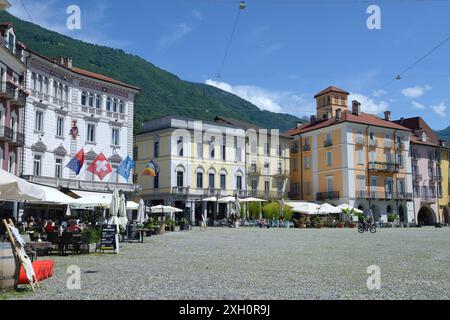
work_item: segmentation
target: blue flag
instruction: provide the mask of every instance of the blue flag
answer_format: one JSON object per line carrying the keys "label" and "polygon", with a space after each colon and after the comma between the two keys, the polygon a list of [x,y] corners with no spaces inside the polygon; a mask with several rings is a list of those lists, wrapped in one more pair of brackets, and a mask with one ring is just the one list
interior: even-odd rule
{"label": "blue flag", "polygon": [[117,170],[117,174],[118,174],[127,180],[128,180],[131,173],[131,170],[135,168],[135,162],[130,158],[132,157],[128,156],[127,157],[120,165]]}
{"label": "blue flag", "polygon": [[84,150],[82,148],[71,160],[66,166],[68,168],[72,171],[77,175],[79,175],[80,172],[82,167],[83,167],[85,158]]}

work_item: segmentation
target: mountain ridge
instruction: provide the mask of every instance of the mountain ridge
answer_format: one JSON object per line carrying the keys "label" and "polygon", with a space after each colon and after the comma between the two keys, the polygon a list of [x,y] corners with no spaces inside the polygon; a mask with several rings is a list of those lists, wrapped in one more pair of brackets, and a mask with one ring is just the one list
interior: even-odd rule
{"label": "mountain ridge", "polygon": [[93,72],[98,73],[141,88],[142,92],[137,96],[135,104],[135,132],[140,133],[145,120],[169,114],[180,116],[185,116],[201,120],[212,120],[217,116],[224,116],[237,119],[251,123],[261,127],[279,129],[283,132],[295,127],[297,122],[304,122],[297,117],[289,114],[275,113],[260,109],[251,103],[237,96],[212,86],[183,80],[176,75],[159,68],[152,63],[136,55],[128,53],[121,49],[116,49],[101,45],[92,44],[63,35],[27,21],[21,20],[3,10],[0,14],[0,22],[12,22],[17,34],[17,38],[32,50],[48,57],[66,56],[72,58],[74,66]]}

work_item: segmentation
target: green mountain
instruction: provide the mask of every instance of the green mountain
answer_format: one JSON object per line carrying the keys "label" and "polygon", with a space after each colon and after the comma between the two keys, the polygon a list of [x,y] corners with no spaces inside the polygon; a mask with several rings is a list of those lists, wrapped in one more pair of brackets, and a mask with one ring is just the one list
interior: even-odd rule
{"label": "green mountain", "polygon": [[437,131],[436,130],[436,134],[442,139],[448,141],[450,141],[450,126],[443,130]]}
{"label": "green mountain", "polygon": [[13,23],[19,40],[33,50],[48,57],[65,56],[73,58],[74,65],[87,70],[105,75],[139,87],[143,90],[136,100],[135,127],[136,132],[141,131],[143,121],[151,118],[169,114],[191,117],[203,120],[211,120],[216,116],[234,118],[267,128],[278,128],[283,131],[293,128],[300,119],[294,116],[285,114],[279,114],[261,110],[249,102],[229,93],[208,85],[184,81],[174,75],[159,68],[147,61],[135,55],[128,54],[121,50],[87,43],[50,31],[39,26],[19,19],[2,10],[0,14],[0,21]]}

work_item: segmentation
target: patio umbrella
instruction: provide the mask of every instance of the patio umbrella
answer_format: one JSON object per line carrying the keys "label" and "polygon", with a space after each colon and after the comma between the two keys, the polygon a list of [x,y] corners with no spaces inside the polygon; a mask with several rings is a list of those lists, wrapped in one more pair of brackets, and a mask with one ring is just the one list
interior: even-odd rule
{"label": "patio umbrella", "polygon": [[296,213],[300,213],[310,215],[318,215],[317,210],[319,206],[319,205],[313,203],[305,202],[288,202],[285,204],[292,208],[292,212]]}
{"label": "patio umbrella", "polygon": [[146,221],[146,215],[145,208],[145,204],[143,199],[141,199],[139,203],[138,212],[137,221],[142,224],[143,223]]}
{"label": "patio umbrella", "polygon": [[138,210],[139,208],[139,203],[137,203],[133,201],[127,201],[127,202],[126,206],[127,210]]}
{"label": "patio umbrella", "polygon": [[342,209],[338,208],[327,203],[323,203],[325,204],[320,205],[317,209],[318,214],[322,214],[326,215],[331,214],[335,214],[342,213]]}
{"label": "patio umbrella", "polygon": [[38,186],[30,183],[4,170],[0,169],[0,200],[9,201],[16,201],[45,200],[45,194],[43,190]]}
{"label": "patio umbrella", "polygon": [[74,199],[70,204],[71,207],[75,209],[86,209],[98,207],[107,208],[111,206],[112,201],[109,197],[105,195],[106,196],[91,196],[83,197],[78,199]]}
{"label": "patio umbrella", "polygon": [[240,195],[236,194],[235,201],[235,207],[236,213],[236,217],[240,217],[241,210],[239,196]]}
{"label": "patio umbrella", "polygon": [[111,202],[110,207],[110,218],[108,222],[108,225],[116,225],[117,227],[117,232],[119,232],[119,228],[120,222],[118,218],[119,204],[120,199],[119,194],[117,190],[116,189],[113,193]]}
{"label": "patio umbrella", "polygon": [[[228,196],[229,197],[224,197],[219,199],[218,202],[221,203],[234,203],[236,201],[236,197]],[[207,200],[206,198],[205,200]]]}
{"label": "patio umbrella", "polygon": [[347,204],[342,204],[336,207],[342,210],[349,210],[354,212],[355,213],[359,214],[363,214],[363,211],[362,211],[351,206]]}
{"label": "patio umbrella", "polygon": [[126,211],[126,200],[124,195],[123,193],[120,197],[119,204],[118,216],[119,218],[120,228],[122,232],[125,232],[128,222]]}

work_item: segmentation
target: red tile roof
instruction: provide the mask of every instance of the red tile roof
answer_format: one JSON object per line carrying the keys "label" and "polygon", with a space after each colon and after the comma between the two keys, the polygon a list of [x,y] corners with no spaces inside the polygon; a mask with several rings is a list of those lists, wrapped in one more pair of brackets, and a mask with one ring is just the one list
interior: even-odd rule
{"label": "red tile roof", "polygon": [[336,87],[332,86],[329,87],[323,90],[314,96],[314,98],[316,98],[327,93],[331,92],[342,93],[348,95],[350,94],[346,91]]}
{"label": "red tile roof", "polygon": [[[108,77],[103,75],[85,70],[80,68],[74,67],[70,68],[64,65],[57,63],[60,67],[64,68],[69,71],[76,73],[80,75],[93,78],[99,80],[122,86],[128,88],[139,91],[141,91],[140,87],[133,86],[117,80]],[[54,60],[41,54],[29,49],[26,50],[39,57],[52,63],[56,63]]]}
{"label": "red tile roof", "polygon": [[71,67],[73,68],[69,69],[78,74],[89,77],[99,80],[103,81],[108,82],[133,89],[141,91],[140,90],[140,88],[135,86],[130,85],[125,83],[108,77],[103,75],[92,72],[82,69],[75,67]]}
{"label": "red tile roof", "polygon": [[393,122],[385,120],[377,116],[365,113],[361,113],[359,116],[354,114],[347,110],[342,112],[342,116],[341,120],[337,121],[335,117],[331,118],[327,120],[322,120],[315,123],[314,124],[308,123],[298,128],[290,130],[286,134],[293,136],[327,127],[332,126],[339,123],[348,122],[357,123],[386,128],[405,131],[411,131],[410,129]]}
{"label": "red tile roof", "polygon": [[[398,120],[394,121],[395,123],[400,124],[412,130],[413,131],[424,131],[428,137],[429,140],[432,144],[439,145],[439,138],[435,133],[428,125],[422,117],[412,117],[414,118],[410,118]],[[423,143],[419,138],[418,139],[419,142]]]}

